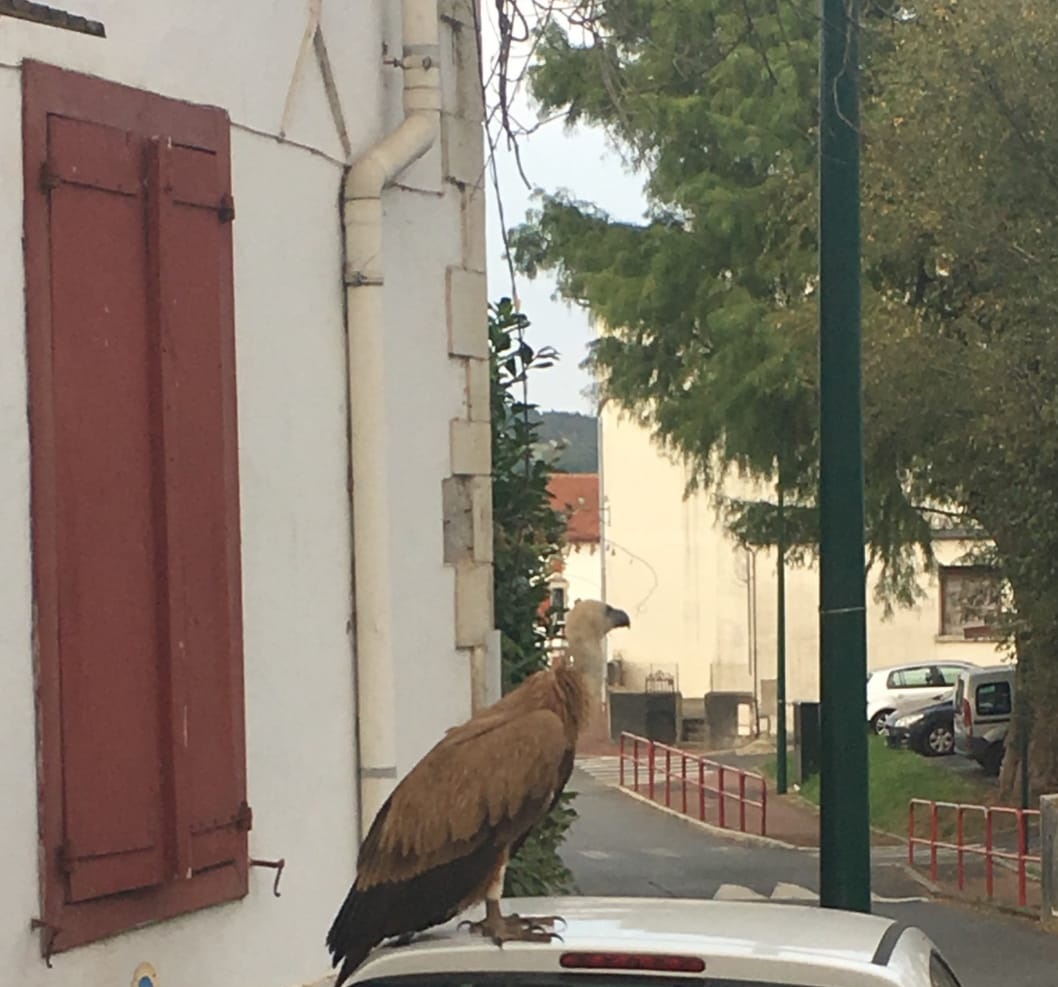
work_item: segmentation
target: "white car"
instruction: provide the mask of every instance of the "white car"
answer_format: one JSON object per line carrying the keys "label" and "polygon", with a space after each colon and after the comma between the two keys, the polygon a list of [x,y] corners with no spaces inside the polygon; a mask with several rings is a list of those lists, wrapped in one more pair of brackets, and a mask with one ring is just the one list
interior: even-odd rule
{"label": "white car", "polygon": [[879,669],[870,673],[867,680],[867,693],[866,716],[868,724],[874,733],[885,734],[885,719],[898,707],[911,703],[924,706],[931,701],[938,701],[952,694],[960,674],[966,669],[976,667],[970,663],[958,661],[936,661],[911,663]]}
{"label": "white car", "polygon": [[[632,987],[678,987],[678,981],[723,987],[958,987],[959,982],[930,939],[920,930],[881,917],[801,905],[685,899],[571,898],[503,899],[504,914],[563,916],[555,931],[561,936],[548,943],[507,942],[502,948],[459,927],[456,921],[421,934],[407,944],[378,947],[346,983],[385,987],[612,987],[620,981]],[[484,912],[480,907],[468,915],[476,920]]]}

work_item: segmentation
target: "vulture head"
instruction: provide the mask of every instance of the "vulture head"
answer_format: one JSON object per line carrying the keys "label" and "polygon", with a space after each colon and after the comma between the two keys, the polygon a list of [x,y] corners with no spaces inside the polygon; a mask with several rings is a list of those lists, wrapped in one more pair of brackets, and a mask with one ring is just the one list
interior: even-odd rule
{"label": "vulture head", "polygon": [[597,600],[579,600],[566,616],[565,631],[570,657],[590,674],[601,671],[603,660],[602,641],[611,630],[630,627],[630,618],[626,612]]}

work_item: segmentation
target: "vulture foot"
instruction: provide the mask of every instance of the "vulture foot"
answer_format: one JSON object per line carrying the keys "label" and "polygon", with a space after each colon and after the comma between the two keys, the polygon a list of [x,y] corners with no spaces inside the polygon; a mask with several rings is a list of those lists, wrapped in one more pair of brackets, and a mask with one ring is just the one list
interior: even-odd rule
{"label": "vulture foot", "polygon": [[521,916],[513,912],[508,918],[530,923],[536,927],[541,927],[549,929],[553,929],[556,923],[561,923],[564,928],[566,925],[566,920],[562,917],[557,915],[541,916]]}
{"label": "vulture foot", "polygon": [[488,909],[485,919],[475,922],[463,921],[459,928],[466,928],[469,932],[490,938],[495,945],[502,946],[507,941],[547,942],[562,938],[553,928],[556,921],[565,921],[557,916],[524,917],[514,914],[505,916],[494,910]]}

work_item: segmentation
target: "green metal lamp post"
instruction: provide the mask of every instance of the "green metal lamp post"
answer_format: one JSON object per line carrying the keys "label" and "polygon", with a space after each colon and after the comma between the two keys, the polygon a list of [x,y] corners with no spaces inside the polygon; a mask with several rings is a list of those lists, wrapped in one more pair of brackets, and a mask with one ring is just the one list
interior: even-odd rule
{"label": "green metal lamp post", "polygon": [[776,706],[777,710],[776,737],[777,758],[776,765],[776,786],[778,794],[786,794],[788,785],[786,709],[786,613],[785,590],[785,563],[786,543],[784,505],[784,477],[781,453],[778,464],[777,501],[778,526],[777,543],[777,645]]}
{"label": "green metal lamp post", "polygon": [[820,611],[821,761],[820,885],[822,906],[870,912],[870,845],[865,708],[866,656],[860,314],[861,309],[858,48],[859,0],[821,0],[820,187]]}

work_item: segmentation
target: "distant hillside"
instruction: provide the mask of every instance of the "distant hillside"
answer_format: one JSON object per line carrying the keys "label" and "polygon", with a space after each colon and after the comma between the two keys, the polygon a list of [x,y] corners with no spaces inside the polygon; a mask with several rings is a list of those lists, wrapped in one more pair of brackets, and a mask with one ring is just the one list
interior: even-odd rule
{"label": "distant hillside", "polygon": [[541,440],[541,450],[558,470],[574,473],[593,473],[598,471],[597,419],[593,416],[573,412],[545,411],[540,414],[541,427],[538,434]]}

